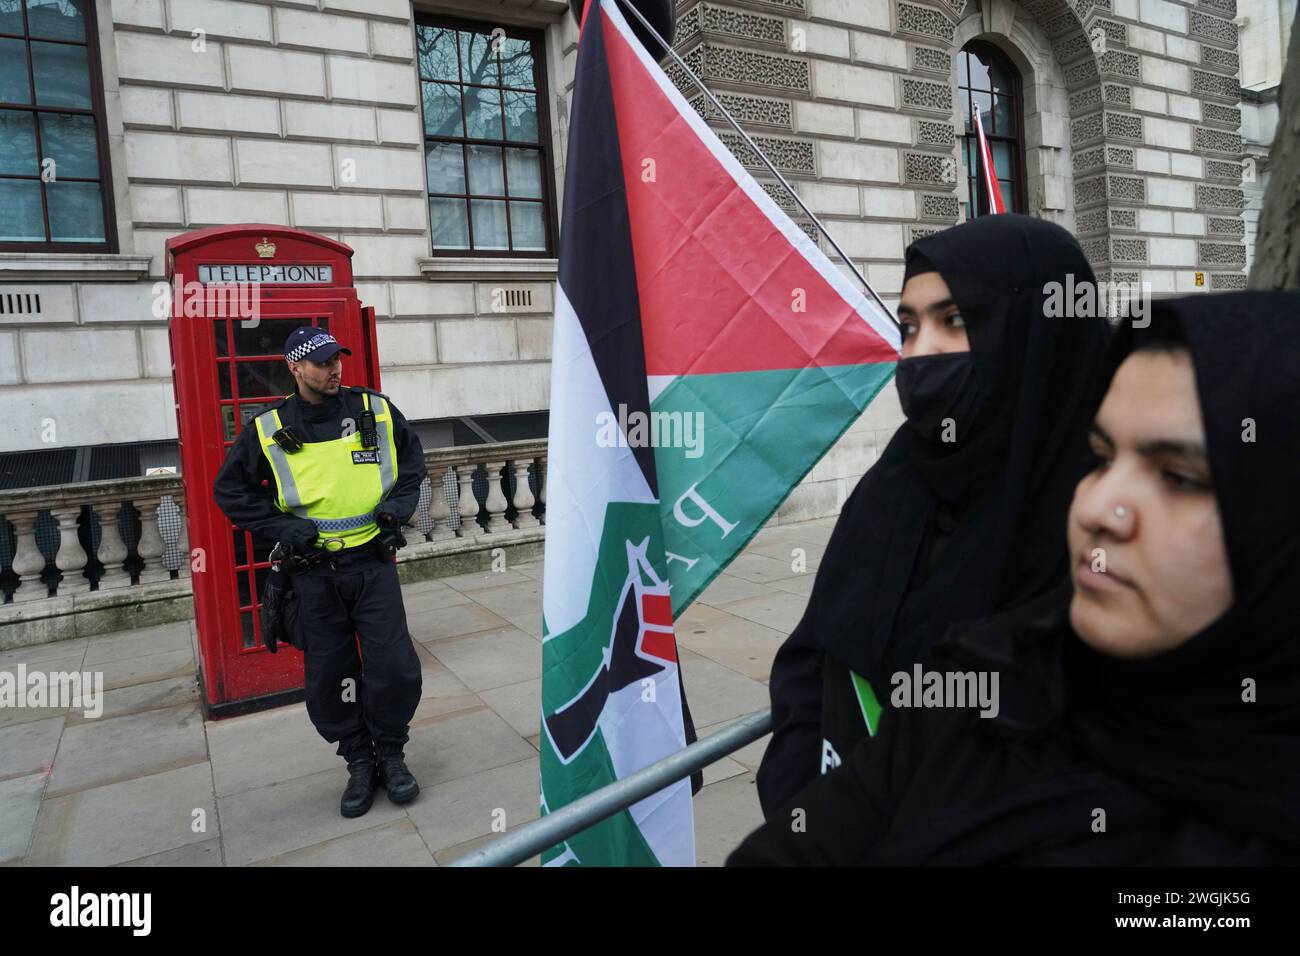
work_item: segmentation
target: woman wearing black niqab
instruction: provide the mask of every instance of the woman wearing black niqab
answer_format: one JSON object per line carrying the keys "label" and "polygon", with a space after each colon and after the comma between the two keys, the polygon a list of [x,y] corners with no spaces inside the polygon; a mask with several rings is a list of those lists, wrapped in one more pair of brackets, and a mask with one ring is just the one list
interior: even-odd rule
{"label": "woman wearing black niqab", "polygon": [[[857,748],[842,768],[800,791],[732,854],[729,864],[1043,864],[1176,865],[1295,864],[1300,862],[1300,490],[1300,293],[1232,293],[1155,303],[1151,330],[1122,330],[1109,367],[1117,370],[1089,437],[1099,461],[1080,483],[1069,512],[1071,575],[1045,596],[984,622],[955,628],[932,652],[928,667],[1000,674],[1001,706],[991,720],[964,709],[895,709],[886,715],[879,738]],[[1185,401],[1149,379],[1180,360],[1189,368]],[[1177,427],[1178,410],[1190,407],[1204,434]],[[805,824],[799,833],[787,823],[797,808]],[[1097,551],[1108,554],[1112,567],[1097,571]],[[1168,352],[1165,366],[1146,354]]]}
{"label": "woman wearing black niqab", "polygon": [[759,798],[767,815],[816,776],[835,766],[876,723],[891,673],[912,667],[949,625],[1010,607],[1043,592],[1066,572],[1063,532],[1059,518],[1084,467],[1086,419],[1096,400],[1109,328],[1095,307],[1082,316],[1062,316],[1062,301],[1095,281],[1079,244],[1061,227],[1032,217],[1006,214],[979,218],[912,243],[907,255],[905,281],[929,271],[941,274],[965,324],[970,351],[901,359],[895,380],[906,419],[845,504],[821,562],[805,614],[774,660],[770,686],[774,731],[757,776]]}

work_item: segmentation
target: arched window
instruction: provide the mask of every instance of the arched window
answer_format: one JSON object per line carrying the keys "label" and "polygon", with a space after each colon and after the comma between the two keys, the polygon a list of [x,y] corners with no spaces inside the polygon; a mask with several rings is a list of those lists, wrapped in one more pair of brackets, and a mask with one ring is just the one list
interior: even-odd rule
{"label": "arched window", "polygon": [[958,78],[959,100],[964,116],[963,158],[970,198],[963,211],[967,219],[990,212],[987,191],[981,187],[976,130],[971,109],[977,105],[1000,183],[1004,203],[1008,212],[1026,212],[1022,121],[1021,78],[1015,67],[999,49],[984,41],[971,41],[958,54]]}

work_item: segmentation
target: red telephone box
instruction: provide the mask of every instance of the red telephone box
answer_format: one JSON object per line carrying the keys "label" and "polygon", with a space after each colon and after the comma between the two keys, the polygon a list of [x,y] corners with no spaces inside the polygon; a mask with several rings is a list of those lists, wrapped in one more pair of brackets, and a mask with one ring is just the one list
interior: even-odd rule
{"label": "red telephone box", "polygon": [[302,653],[282,643],[274,656],[262,646],[258,609],[272,542],[234,528],[217,506],[212,493],[214,478],[236,436],[263,410],[297,389],[283,356],[284,344],[291,330],[304,325],[323,327],[354,354],[343,359],[343,384],[380,388],[374,309],[361,306],[353,285],[350,247],[320,235],[274,225],[249,224],[193,231],[170,239],[166,245],[166,275],[173,288],[169,334],[188,534],[194,560],[191,573],[199,648],[199,666],[205,714],[220,718],[302,699],[303,671]]}

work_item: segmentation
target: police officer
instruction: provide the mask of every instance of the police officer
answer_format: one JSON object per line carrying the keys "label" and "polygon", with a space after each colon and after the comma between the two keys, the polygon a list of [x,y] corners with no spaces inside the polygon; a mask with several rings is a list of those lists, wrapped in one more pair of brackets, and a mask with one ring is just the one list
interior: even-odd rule
{"label": "police officer", "polygon": [[394,554],[400,528],[415,511],[426,470],[419,437],[385,395],[362,387],[341,387],[341,354],[352,355],[321,327],[295,328],[286,341],[285,356],[298,390],[245,425],[215,479],[216,503],[236,526],[322,559],[292,579],[299,598],[299,625],[304,643],[307,712],[318,732],[346,759],[350,777],[339,807],[344,817],[366,814],[381,783],[395,804],[415,799],[420,787],[403,760],[409,724],[422,694],[421,668],[407,626]]}

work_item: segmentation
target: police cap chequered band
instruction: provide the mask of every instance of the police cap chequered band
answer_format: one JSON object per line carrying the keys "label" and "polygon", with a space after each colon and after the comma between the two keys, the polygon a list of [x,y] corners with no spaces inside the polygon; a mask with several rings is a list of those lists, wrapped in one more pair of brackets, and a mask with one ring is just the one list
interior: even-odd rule
{"label": "police cap chequered band", "polygon": [[337,340],[326,332],[314,336],[310,339],[291,350],[286,356],[287,361],[300,361],[307,355],[324,345],[337,344]]}

